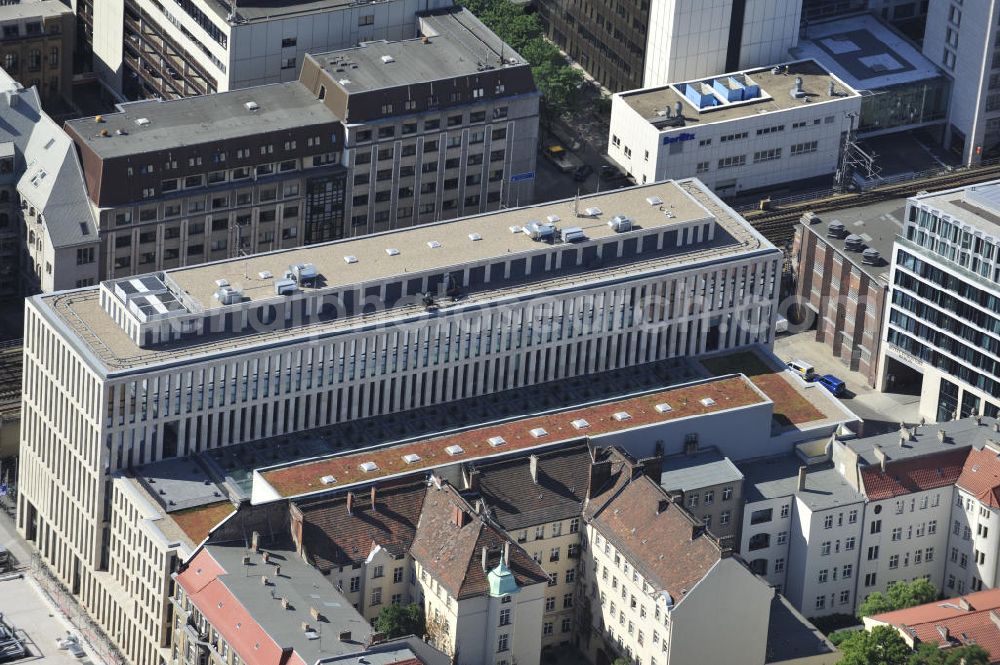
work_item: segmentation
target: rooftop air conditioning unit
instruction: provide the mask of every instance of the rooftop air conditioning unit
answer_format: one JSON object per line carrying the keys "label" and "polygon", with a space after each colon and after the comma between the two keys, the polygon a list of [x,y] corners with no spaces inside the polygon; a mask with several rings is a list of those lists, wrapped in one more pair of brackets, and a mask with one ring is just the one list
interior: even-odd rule
{"label": "rooftop air conditioning unit", "polygon": [[274,281],[275,295],[292,295],[297,292],[298,288],[295,279],[286,278]]}
{"label": "rooftop air conditioning unit", "polygon": [[624,215],[617,215],[608,222],[608,227],[617,233],[619,233],[631,231],[632,227],[632,220],[628,217]]}
{"label": "rooftop air conditioning unit", "polygon": [[879,251],[872,248],[868,248],[863,251],[862,256],[862,263],[868,265],[874,265],[872,266],[880,265],[881,261],[881,256]]}

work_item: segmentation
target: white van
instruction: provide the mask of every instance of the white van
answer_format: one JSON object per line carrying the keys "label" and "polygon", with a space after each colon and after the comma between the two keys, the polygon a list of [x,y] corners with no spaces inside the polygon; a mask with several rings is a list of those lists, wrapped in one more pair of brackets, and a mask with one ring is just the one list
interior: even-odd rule
{"label": "white van", "polygon": [[787,365],[791,370],[798,374],[807,381],[811,381],[815,376],[815,368],[810,364],[802,360],[795,360],[787,362]]}

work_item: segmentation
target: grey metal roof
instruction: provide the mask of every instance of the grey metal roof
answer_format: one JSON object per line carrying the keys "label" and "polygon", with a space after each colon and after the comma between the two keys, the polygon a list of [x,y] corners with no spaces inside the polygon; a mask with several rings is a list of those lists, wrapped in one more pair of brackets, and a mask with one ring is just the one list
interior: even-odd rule
{"label": "grey metal roof", "polygon": [[[902,231],[906,199],[902,198],[873,204],[823,213],[813,218],[812,224],[804,224],[806,228],[832,247],[848,261],[872,278],[888,284],[894,240]],[[880,265],[867,265],[862,262],[862,252],[846,251],[843,238],[835,238],[827,235],[829,225],[834,222],[844,223],[846,233],[860,236],[864,242],[866,247],[878,250],[881,256]]]}
{"label": "grey metal roof", "polygon": [[[421,33],[427,37],[393,42],[383,41],[369,42],[358,47],[311,55],[318,63],[331,74],[348,93],[354,93],[446,79],[527,64],[525,60],[469,12],[463,9],[424,16],[420,18]],[[336,71],[339,63],[349,63],[342,73]]]}
{"label": "grey metal roof", "polygon": [[745,476],[745,497],[750,501],[779,498],[793,495],[800,499],[813,511],[827,509],[862,502],[863,496],[851,487],[843,476],[838,473],[829,462],[808,467],[805,488],[800,491],[797,486],[799,468],[804,465],[794,454],[763,459],[738,466]]}
{"label": "grey metal roof", "polygon": [[[149,100],[119,105],[120,112],[103,115],[100,123],[92,116],[66,122],[99,157],[109,158],[218,142],[226,139],[255,137],[262,133],[289,130],[311,125],[338,122],[339,118],[300,82],[294,81],[167,101]],[[250,111],[245,105],[253,101],[258,109]]]}
{"label": "grey metal roof", "polygon": [[[906,459],[970,446],[979,449],[989,440],[1000,440],[1000,433],[994,430],[994,425],[1000,421],[983,417],[978,425],[973,417],[942,423],[911,427],[912,439],[900,447],[900,434],[896,432],[844,442],[847,447],[857,453],[862,461],[868,464],[877,464],[881,462],[873,455],[875,446],[881,446],[892,460]],[[945,431],[945,440],[941,441],[938,434],[939,430]]]}
{"label": "grey metal roof", "polygon": [[835,653],[837,648],[813,625],[803,615],[798,612],[784,596],[776,593],[772,600],[769,620],[765,663],[779,663],[787,661],[800,662],[799,659]]}
{"label": "grey metal roof", "polygon": [[88,199],[82,172],[74,144],[55,122],[42,111],[36,88],[24,89],[5,72],[0,71],[0,143],[12,143],[16,154],[15,170],[22,173],[17,185],[18,193],[40,212],[52,246],[58,248],[97,241],[96,221]]}
{"label": "grey metal roof", "polygon": [[715,449],[707,449],[692,455],[675,455],[664,459],[661,470],[660,485],[667,491],[675,490],[688,491],[728,483],[737,483],[745,478],[734,463]]}
{"label": "grey metal roof", "polygon": [[415,656],[423,665],[451,665],[452,658],[414,636],[407,636],[372,645],[365,653],[346,657],[326,659],[319,661],[317,665],[331,664],[335,662],[339,665],[391,665],[406,662]]}
{"label": "grey metal roof", "polygon": [[197,456],[171,458],[143,466],[136,467],[134,471],[138,480],[167,513],[220,502],[226,498],[225,493],[215,484],[199,461]]}
{"label": "grey metal roof", "polygon": [[[293,648],[308,664],[323,659],[363,652],[365,644],[374,630],[322,573],[308,564],[291,548],[265,547],[271,561],[280,565],[281,575],[273,575],[273,568],[261,567],[258,556],[251,556],[259,562],[248,567],[242,561],[248,550],[241,544],[205,545],[210,554],[228,572],[218,578],[262,628],[280,645]],[[325,634],[318,639],[309,639],[300,627],[304,621]],[[327,621],[316,621],[310,614],[310,608],[316,608]],[[352,640],[343,642],[338,639],[340,631],[350,631]],[[261,585],[261,574],[268,574],[270,586]],[[288,599],[292,609],[283,609],[280,598]]]}

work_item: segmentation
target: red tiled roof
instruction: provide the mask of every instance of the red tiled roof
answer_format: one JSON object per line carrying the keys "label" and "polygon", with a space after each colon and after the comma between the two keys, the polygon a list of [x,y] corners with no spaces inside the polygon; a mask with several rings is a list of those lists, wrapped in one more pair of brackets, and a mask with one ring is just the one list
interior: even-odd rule
{"label": "red tiled roof", "polygon": [[668,501],[665,510],[660,510],[661,502],[668,498],[660,486],[646,475],[630,476],[624,468],[609,490],[599,495],[607,502],[595,510],[588,506],[592,525],[631,561],[634,567],[655,587],[668,592],[675,603],[680,601],[686,592],[693,588],[721,558],[721,551],[717,545],[680,506]]}
{"label": "red tiled roof", "polygon": [[[911,493],[942,487],[954,484],[961,474],[963,464],[969,452],[969,448],[962,448],[923,456],[895,461],[890,459],[886,464],[886,470],[882,471],[880,465],[872,465],[860,469],[866,496],[871,500],[882,500]],[[891,457],[891,449],[887,452]]]}
{"label": "red tiled roof", "polygon": [[[548,577],[538,564],[522,548],[480,517],[452,486],[445,482],[439,487],[429,486],[410,554],[455,598],[461,599],[484,594],[488,589],[487,577],[482,565],[482,549],[487,547],[487,571],[499,564],[504,542],[509,545],[509,566],[519,586],[524,586],[548,581]],[[455,522],[457,511],[464,515],[461,526]]]}
{"label": "red tiled roof", "polygon": [[[427,469],[451,462],[468,461],[500,453],[542,446],[590,435],[604,434],[679,418],[716,412],[764,402],[765,398],[743,377],[731,376],[599,404],[523,418],[413,442],[396,444],[366,451],[321,459],[263,471],[263,479],[282,496],[292,496],[396,474]],[[506,442],[498,448],[491,447],[488,438],[500,436]],[[359,468],[363,462],[374,462],[378,468],[367,473]],[[587,427],[578,430],[570,423],[578,419],[587,420]],[[462,451],[454,455],[447,454],[445,447],[459,445]],[[661,413],[655,409],[659,403],[669,403],[671,410]],[[543,428],[546,434],[536,439],[530,432],[534,428]],[[612,416],[621,411],[629,413],[630,419],[618,420]],[[411,454],[419,455],[419,460],[408,463],[402,457]],[[331,475],[335,481],[325,485],[321,479]],[[704,398],[711,398],[712,402],[702,403]]]}
{"label": "red tiled roof", "polygon": [[[955,598],[872,616],[871,621],[891,625],[923,642],[941,643],[943,639],[940,628],[946,628],[953,644],[978,644],[989,653],[991,663],[1000,663],[1000,629],[991,617],[991,610],[1000,611],[1000,589],[991,589]],[[961,604],[963,600],[969,605],[967,610]]]}
{"label": "red tiled roof", "polygon": [[411,478],[405,482],[384,483],[375,488],[376,505],[373,511],[370,492],[359,492],[354,495],[352,511],[347,513],[347,493],[296,503],[295,508],[302,513],[302,529],[301,542],[304,556],[319,570],[327,571],[334,566],[363,562],[377,544],[397,556],[405,555],[412,543],[426,492],[426,481],[422,478],[416,481]]}
{"label": "red tiled roof", "polygon": [[228,572],[203,548],[189,563],[186,569],[177,575],[177,581],[186,592],[191,601],[247,665],[307,665],[295,651],[285,651],[279,646],[236,598],[219,578]]}
{"label": "red tiled roof", "polygon": [[971,450],[956,484],[962,489],[973,495],[982,503],[994,508],[1000,507],[1000,457],[996,451],[986,446],[981,450]]}

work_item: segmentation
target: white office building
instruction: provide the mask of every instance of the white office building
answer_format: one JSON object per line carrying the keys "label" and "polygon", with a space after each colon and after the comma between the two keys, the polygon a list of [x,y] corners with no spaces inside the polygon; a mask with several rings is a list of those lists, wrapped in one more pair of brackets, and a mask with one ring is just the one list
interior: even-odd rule
{"label": "white office building", "polygon": [[802,0],[660,0],[650,3],[643,85],[649,87],[665,85],[673,81],[707,76],[726,69],[755,67],[783,61],[798,39]]}
{"label": "white office building", "polygon": [[[43,560],[101,623],[127,612],[107,573],[111,473],[161,459],[364,417],[404,411],[553,380],[708,352],[770,343],[782,253],[694,179],[483,215],[353,239],[104,282],[100,286],[37,296],[27,303],[25,329],[25,362],[18,531],[38,546]],[[544,242],[519,231],[533,222],[536,237],[554,227],[576,242]]]}
{"label": "white office building", "polygon": [[362,3],[339,0],[288,1],[227,3],[214,0],[187,0],[163,4],[154,0],[75,0],[76,11],[85,29],[82,38],[92,48],[94,72],[110,87],[131,97],[160,97],[166,99],[296,80],[305,54],[352,47],[366,41],[410,39],[418,36],[416,12],[451,6],[451,0],[384,0]]}
{"label": "white office building", "polygon": [[894,246],[885,339],[881,352],[880,381],[884,387],[919,381],[921,387],[920,414],[927,419],[940,422],[976,414],[997,417],[1000,412],[1000,224],[1000,182],[995,182],[911,197],[907,203],[903,234],[897,238]]}
{"label": "white office building", "polygon": [[964,3],[960,0],[935,0],[929,4],[923,43],[923,54],[939,65],[951,79],[951,100],[944,137],[945,144],[968,165],[978,164],[982,160],[1000,156],[1000,70],[1000,47],[997,42],[998,28],[1000,24],[1000,4],[995,0],[980,0]]}
{"label": "white office building", "polygon": [[721,196],[819,176],[832,176],[837,170],[844,138],[860,114],[861,95],[810,59],[772,68],[757,69],[617,94],[613,97],[608,152],[610,157],[639,184],[695,175]]}

